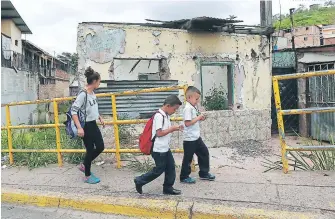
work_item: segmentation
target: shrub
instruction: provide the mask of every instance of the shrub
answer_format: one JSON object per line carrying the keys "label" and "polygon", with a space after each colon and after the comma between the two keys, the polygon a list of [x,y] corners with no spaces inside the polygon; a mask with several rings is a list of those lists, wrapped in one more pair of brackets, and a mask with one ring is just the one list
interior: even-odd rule
{"label": "shrub", "polygon": [[221,85],[219,88],[214,88],[210,90],[210,95],[206,96],[203,104],[206,110],[210,111],[215,110],[227,110],[228,108],[227,93],[223,88]]}

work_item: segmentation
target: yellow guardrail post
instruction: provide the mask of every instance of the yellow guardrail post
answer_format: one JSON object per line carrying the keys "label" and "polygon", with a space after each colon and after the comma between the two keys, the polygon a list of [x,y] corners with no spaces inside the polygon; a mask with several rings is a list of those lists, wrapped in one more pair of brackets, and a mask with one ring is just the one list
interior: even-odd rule
{"label": "yellow guardrail post", "polygon": [[277,115],[277,119],[279,135],[281,148],[282,161],[283,165],[283,172],[286,173],[288,172],[288,167],[289,169],[288,163],[286,146],[285,137],[284,125],[283,120],[283,116],[281,106],[280,94],[278,80],[279,79],[273,78],[273,87],[275,102],[276,109]]}
{"label": "yellow guardrail post", "polygon": [[6,122],[7,130],[8,140],[8,144],[9,156],[10,164],[11,166],[14,162],[13,155],[12,149],[13,151],[12,138],[12,134],[10,126],[11,126],[10,113],[10,108],[7,104],[6,107]]}
{"label": "yellow guardrail post", "polygon": [[63,165],[61,151],[61,144],[59,123],[59,119],[58,104],[56,100],[53,101],[54,115],[55,128],[56,136],[56,141],[57,151],[58,165],[61,167]]}
{"label": "yellow guardrail post", "polygon": [[112,96],[111,94],[112,106],[112,111],[114,126],[114,134],[115,142],[116,152],[117,168],[121,168],[121,164],[120,149],[119,129],[117,122],[118,118],[117,117],[116,100],[116,96],[113,94]]}

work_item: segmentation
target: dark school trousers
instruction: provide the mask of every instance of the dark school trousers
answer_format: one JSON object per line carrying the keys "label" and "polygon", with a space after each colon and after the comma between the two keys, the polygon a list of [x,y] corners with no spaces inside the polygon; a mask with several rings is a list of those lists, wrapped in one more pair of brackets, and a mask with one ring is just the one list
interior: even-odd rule
{"label": "dark school trousers", "polygon": [[147,184],[152,181],[159,177],[161,174],[165,173],[165,177],[163,187],[166,189],[172,188],[174,184],[176,176],[175,166],[175,162],[171,151],[169,150],[170,151],[164,153],[154,152],[151,154],[155,162],[155,167],[150,171],[136,178],[136,183],[143,185]]}
{"label": "dark school trousers", "polygon": [[200,168],[199,175],[201,177],[205,177],[208,175],[210,167],[209,166],[209,152],[207,147],[203,141],[200,136],[200,138],[194,141],[184,141],[183,143],[184,155],[183,159],[181,172],[180,176],[180,180],[184,180],[184,179],[188,178],[191,173],[191,165],[194,153],[195,154],[196,154],[198,158],[199,170]]}

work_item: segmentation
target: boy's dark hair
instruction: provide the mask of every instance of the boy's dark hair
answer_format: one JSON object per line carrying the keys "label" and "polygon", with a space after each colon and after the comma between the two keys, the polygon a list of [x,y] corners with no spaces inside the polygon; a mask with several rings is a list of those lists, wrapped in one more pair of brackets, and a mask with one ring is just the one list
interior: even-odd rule
{"label": "boy's dark hair", "polygon": [[163,105],[168,105],[173,106],[180,105],[178,106],[182,105],[182,103],[178,97],[177,95],[172,95],[168,96],[165,100]]}
{"label": "boy's dark hair", "polygon": [[186,91],[186,95],[188,95],[192,93],[196,93],[200,95],[201,95],[201,93],[199,89],[193,86],[189,86]]}
{"label": "boy's dark hair", "polygon": [[94,71],[91,67],[92,66],[88,67],[85,71],[85,74],[84,74],[87,80],[87,84],[89,84],[89,85],[93,83],[95,81],[100,79],[100,75],[99,73]]}

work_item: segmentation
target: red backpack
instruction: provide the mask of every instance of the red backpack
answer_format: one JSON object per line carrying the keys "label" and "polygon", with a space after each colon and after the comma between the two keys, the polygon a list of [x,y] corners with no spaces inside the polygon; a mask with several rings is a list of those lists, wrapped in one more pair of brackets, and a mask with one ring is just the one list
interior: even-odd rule
{"label": "red backpack", "polygon": [[146,155],[150,155],[152,153],[154,141],[155,141],[156,136],[155,135],[152,139],[152,134],[153,122],[154,118],[157,113],[161,114],[163,117],[163,121],[162,128],[164,125],[164,115],[158,111],[149,119],[149,120],[146,124],[143,133],[140,135],[139,142],[140,151]]}

